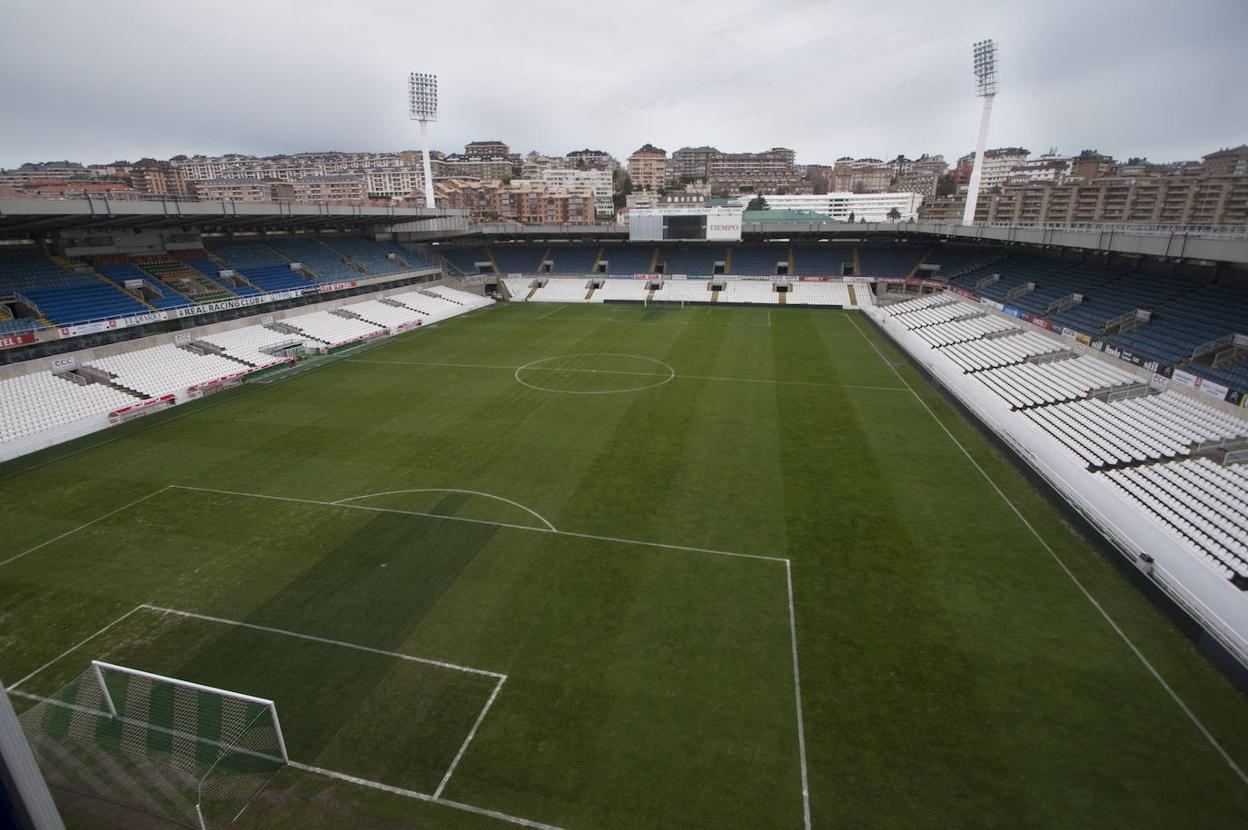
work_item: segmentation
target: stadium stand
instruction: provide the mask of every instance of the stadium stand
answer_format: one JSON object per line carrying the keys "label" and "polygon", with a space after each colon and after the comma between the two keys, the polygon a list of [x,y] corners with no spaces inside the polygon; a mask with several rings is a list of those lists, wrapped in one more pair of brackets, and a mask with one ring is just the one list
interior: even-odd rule
{"label": "stadium stand", "polygon": [[529,299],[534,302],[584,302],[593,282],[586,279],[570,278],[572,279],[548,279],[546,284],[536,290]]}
{"label": "stadium stand", "polygon": [[347,306],[346,310],[375,325],[386,328],[394,328],[409,325],[423,318],[427,315],[402,305],[393,305],[377,300],[369,300]]}
{"label": "stadium stand", "polygon": [[1097,468],[1186,457],[1189,453],[1192,442],[1248,437],[1243,423],[1205,405],[1172,392],[1109,403],[1094,399],[1024,410],[1024,414],[1082,459],[1092,468]]}
{"label": "stadium stand", "polygon": [[616,301],[628,301],[643,302],[647,297],[647,281],[634,279],[605,279],[601,288],[594,291],[591,301],[597,302]]}
{"label": "stadium stand", "polygon": [[665,279],[662,283],[662,288],[654,293],[653,300],[660,302],[696,302],[707,303],[712,301],[712,293],[710,289],[710,280],[671,280]]}
{"label": "stadium stand", "polygon": [[924,247],[900,245],[868,244],[860,247],[858,251],[861,275],[871,277],[905,278],[911,274],[929,250]]}
{"label": "stadium stand", "polygon": [[435,285],[421,289],[420,293],[440,298],[463,310],[472,310],[485,307],[492,304],[492,300],[486,297],[457,289],[444,285]]}
{"label": "stadium stand", "polygon": [[41,253],[19,253],[0,256],[0,293],[9,293],[19,296],[38,311],[39,315],[57,324],[63,325],[151,312],[153,308],[135,299],[114,283],[109,282],[90,271],[76,272],[63,267]]}
{"label": "stadium stand", "polygon": [[1202,458],[1136,467],[1108,470],[1103,473],[1105,480],[1120,488],[1185,542],[1191,552],[1205,561],[1229,579],[1248,575],[1248,465],[1225,467]]}
{"label": "stadium stand", "polygon": [[[481,273],[480,268],[485,267],[484,263],[493,263],[486,246],[467,248],[436,248],[437,253],[450,266],[454,273],[465,275]],[[491,264],[487,269],[489,273],[495,272]]]}
{"label": "stadium stand", "polygon": [[388,255],[392,254],[396,256],[401,270],[416,270],[433,267],[437,267],[440,263],[434,255],[410,248],[394,240],[379,240],[374,243],[384,254]]}
{"label": "stadium stand", "polygon": [[0,442],[15,440],[80,420],[95,414],[112,411],[135,403],[139,400],[132,395],[104,384],[96,383],[81,385],[59,376],[50,371],[40,371],[0,381]]}
{"label": "stadium stand", "polygon": [[1035,406],[1083,399],[1095,390],[1103,390],[1135,384],[1138,380],[1134,375],[1105,361],[1085,356],[1079,356],[1045,363],[1024,363],[978,372],[975,377],[1010,403],[1012,408],[1019,409]]}
{"label": "stadium stand", "polygon": [[716,262],[726,262],[726,247],[711,245],[661,245],[659,251],[657,263],[663,265],[663,274],[713,275]]}
{"label": "stadium stand", "polygon": [[731,263],[727,273],[750,276],[768,276],[777,274],[777,265],[782,264],[787,270],[789,263],[789,244],[743,244],[735,247],[731,253]]}
{"label": "stadium stand", "polygon": [[507,289],[512,301],[519,302],[525,301],[530,293],[535,279],[527,276],[522,278],[518,277],[504,278],[503,282]]}
{"label": "stadium stand", "polygon": [[819,276],[842,276],[846,266],[853,266],[853,249],[847,246],[827,244],[810,244],[800,245],[796,244],[792,246],[793,260],[793,267],[789,272],[796,275]]}
{"label": "stadium stand", "polygon": [[196,252],[185,259],[163,258],[145,258],[137,262],[140,267],[167,283],[196,303],[208,303],[239,296],[245,296],[260,293],[254,286],[240,282],[236,284],[227,284],[218,274],[223,267],[210,259],[206,252]]}
{"label": "stadium stand", "polygon": [[603,246],[601,260],[607,263],[607,273],[620,276],[641,273],[650,273],[655,250],[652,245],[636,245],[611,244]]}
{"label": "stadium stand", "polygon": [[[355,279],[361,276],[359,271],[350,267],[344,260],[344,256],[316,239],[308,238],[275,238],[268,241],[270,246],[289,261],[298,263],[315,274],[319,282],[334,282]],[[251,277],[250,269],[244,269],[244,273]]]}
{"label": "stadium stand", "polygon": [[363,267],[369,276],[384,276],[403,272],[407,269],[397,262],[388,258],[388,252],[376,243],[363,237],[345,235],[321,240],[323,244],[344,258],[349,258]]}
{"label": "stadium stand", "polygon": [[768,280],[729,280],[725,282],[724,289],[719,293],[718,302],[723,303],[740,303],[774,305],[779,304],[781,295],[775,291],[772,282]]}
{"label": "stadium stand", "polygon": [[116,384],[147,397],[157,397],[226,378],[235,377],[252,371],[253,367],[214,354],[199,354],[174,345],[167,344],[91,360],[88,365],[106,372]]}
{"label": "stadium stand", "polygon": [[274,354],[276,350],[303,345],[303,339],[299,336],[272,330],[261,325],[252,325],[236,329],[200,336],[195,342],[206,343],[221,349],[228,356],[258,368],[264,368],[283,362],[288,359]]}
{"label": "stadium stand", "polygon": [[535,274],[540,272],[543,256],[543,246],[535,246],[522,243],[496,245],[490,246],[489,250],[500,272],[504,274],[514,273],[527,274]]}
{"label": "stadium stand", "polygon": [[[786,304],[830,306],[845,308],[852,307],[847,285],[841,282],[790,282]],[[870,294],[869,290],[864,286],[859,286],[858,297]]]}
{"label": "stadium stand", "polygon": [[166,309],[189,306],[191,302],[177,293],[170,286],[164,285],[158,286],[146,272],[132,265],[118,264],[97,266],[96,270],[110,279],[124,289],[128,281],[140,280],[148,290],[145,294],[146,302],[156,308]]}
{"label": "stadium stand", "polygon": [[1064,349],[1060,344],[1035,332],[1018,330],[1016,334],[991,338],[983,338],[947,346],[941,351],[967,373],[1021,363],[1032,357],[1060,352]]}
{"label": "stadium stand", "polygon": [[359,319],[341,316],[328,311],[317,311],[285,318],[281,323],[297,330],[310,339],[332,347],[376,336],[385,332],[385,327]]}
{"label": "stadium stand", "polygon": [[564,245],[552,245],[546,257],[552,262],[552,273],[561,274],[590,274],[598,257],[599,245],[590,245],[568,244]]}
{"label": "stadium stand", "polygon": [[251,283],[266,292],[274,292],[307,288],[314,284],[287,264],[271,266],[251,267],[240,271]]}

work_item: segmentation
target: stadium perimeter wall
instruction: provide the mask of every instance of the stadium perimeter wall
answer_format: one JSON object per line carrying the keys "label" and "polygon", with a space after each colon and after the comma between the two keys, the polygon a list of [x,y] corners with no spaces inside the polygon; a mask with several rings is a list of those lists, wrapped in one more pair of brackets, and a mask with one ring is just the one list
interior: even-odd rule
{"label": "stadium perimeter wall", "polygon": [[[1004,400],[929,347],[927,343],[878,308],[868,307],[865,312],[905,353],[991,431],[1149,578],[1153,585],[1193,617],[1216,642],[1243,666],[1248,666],[1248,606],[1243,593],[1191,555],[1155,522],[1141,513],[1114,486],[1093,474],[1028,419],[1017,416]],[[1155,560],[1149,569],[1141,558],[1145,552]],[[1192,398],[1208,404],[1212,399],[1193,393]],[[1124,362],[1118,365],[1142,371]]]}

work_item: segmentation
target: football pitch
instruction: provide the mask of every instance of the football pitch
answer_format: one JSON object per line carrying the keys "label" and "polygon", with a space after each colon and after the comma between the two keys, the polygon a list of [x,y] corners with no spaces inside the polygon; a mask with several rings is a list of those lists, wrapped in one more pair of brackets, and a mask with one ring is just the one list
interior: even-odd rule
{"label": "football pitch", "polygon": [[[502,304],[364,348],[0,466],[0,673],[19,712],[100,660],[275,700],[292,760],[231,824],[239,828],[364,828],[1248,827],[1248,701],[1156,607],[857,311]],[[93,799],[57,794],[70,827],[166,826]]]}

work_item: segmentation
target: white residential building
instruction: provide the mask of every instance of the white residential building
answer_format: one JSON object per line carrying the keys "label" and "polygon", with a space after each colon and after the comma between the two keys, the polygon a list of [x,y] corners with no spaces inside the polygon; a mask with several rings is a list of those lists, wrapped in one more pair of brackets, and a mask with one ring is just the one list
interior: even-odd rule
{"label": "white residential building", "polygon": [[541,182],[553,191],[578,191],[587,189],[593,192],[596,213],[600,216],[609,216],[613,214],[613,183],[611,171],[604,170],[569,169],[548,168],[541,171]]}
{"label": "white residential building", "polygon": [[[894,208],[900,213],[900,221],[916,220],[918,209],[924,200],[921,194],[909,192],[856,193],[849,192],[834,192],[825,194],[797,194],[793,195],[763,194],[769,208],[808,211],[819,213],[838,221],[848,221],[852,213],[854,221],[879,222],[891,221],[888,214]],[[737,201],[746,206],[752,197],[744,196]]]}

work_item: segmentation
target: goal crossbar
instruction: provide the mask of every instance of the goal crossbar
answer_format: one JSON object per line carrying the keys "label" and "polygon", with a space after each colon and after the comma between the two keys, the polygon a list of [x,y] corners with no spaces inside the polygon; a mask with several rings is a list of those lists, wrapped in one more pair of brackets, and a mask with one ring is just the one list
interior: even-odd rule
{"label": "goal crossbar", "polygon": [[181,679],[136,669],[98,660],[92,660],[91,665],[110,715],[116,718],[117,710],[103,675],[104,670],[132,676],[208,694],[229,698],[262,706],[269,710],[283,763],[289,763],[289,758],[274,700],[197,683]]}

